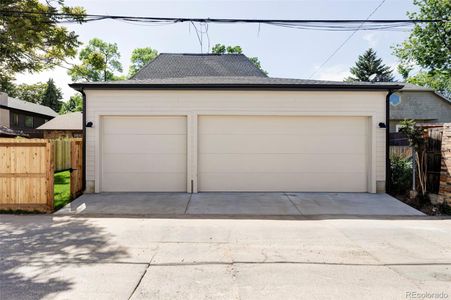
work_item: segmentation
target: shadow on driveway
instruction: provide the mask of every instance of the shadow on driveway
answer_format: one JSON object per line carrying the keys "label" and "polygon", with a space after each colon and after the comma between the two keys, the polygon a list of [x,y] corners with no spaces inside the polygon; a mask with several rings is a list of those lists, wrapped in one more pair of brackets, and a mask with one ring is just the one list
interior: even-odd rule
{"label": "shadow on driveway", "polygon": [[54,220],[52,216],[33,216],[29,215],[23,216],[23,220],[17,221],[18,216],[0,215],[0,247],[1,251],[0,268],[0,291],[2,299],[40,299],[52,294],[69,290],[73,287],[73,282],[58,275],[61,270],[69,264],[98,263],[126,256],[125,251],[108,245],[107,238],[102,229],[92,225],[86,220],[70,218],[59,218]]}

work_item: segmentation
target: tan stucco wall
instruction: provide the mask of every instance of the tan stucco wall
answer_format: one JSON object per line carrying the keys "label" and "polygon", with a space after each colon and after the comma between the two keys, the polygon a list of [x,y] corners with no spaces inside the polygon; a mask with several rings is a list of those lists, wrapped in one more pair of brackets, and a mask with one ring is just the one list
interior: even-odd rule
{"label": "tan stucco wall", "polygon": [[[386,91],[246,91],[182,90],[178,91],[160,90],[86,90],[87,100],[87,108],[86,121],[94,124],[93,128],[87,128],[87,156],[86,161],[87,191],[93,191],[96,184],[95,180],[100,177],[97,168],[97,162],[100,151],[99,130],[101,115],[188,115],[189,132],[194,132],[198,115],[212,115],[217,114],[228,115],[311,115],[326,115],[373,116],[373,123],[370,131],[374,134],[374,165],[375,189],[380,190],[385,181],[385,129],[380,129],[377,124],[385,121],[385,101]],[[189,158],[188,165],[188,179],[196,180],[195,168]],[[191,152],[195,152],[197,141],[195,136],[192,141],[188,136]]]}

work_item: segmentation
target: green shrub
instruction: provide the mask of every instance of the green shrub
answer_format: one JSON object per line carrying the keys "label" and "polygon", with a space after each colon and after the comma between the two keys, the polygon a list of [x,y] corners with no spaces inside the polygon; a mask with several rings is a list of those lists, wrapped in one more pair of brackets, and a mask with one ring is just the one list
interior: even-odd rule
{"label": "green shrub", "polygon": [[407,191],[411,189],[412,183],[412,162],[411,158],[409,158],[399,155],[393,155],[390,157],[391,179],[390,177],[391,183],[391,193],[395,195],[404,195]]}

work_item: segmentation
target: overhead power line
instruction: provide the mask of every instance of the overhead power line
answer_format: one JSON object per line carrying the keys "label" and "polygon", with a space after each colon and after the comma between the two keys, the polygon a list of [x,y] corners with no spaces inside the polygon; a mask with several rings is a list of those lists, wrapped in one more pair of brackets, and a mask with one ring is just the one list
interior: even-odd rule
{"label": "overhead power line", "polygon": [[[91,22],[105,20],[119,20],[134,23],[161,24],[192,23],[194,22],[207,24],[212,23],[226,24],[241,23],[250,23],[265,24],[284,27],[307,30],[345,31],[366,30],[391,30],[402,27],[403,28],[422,23],[445,23],[451,21],[447,19],[438,19],[430,20],[416,19],[412,20],[404,19],[387,19],[369,20],[369,18],[364,20],[336,19],[255,19],[219,18],[189,18],[167,17],[135,16],[93,14],[88,14],[83,16],[83,22]],[[41,16],[50,16],[54,17],[56,22],[63,23],[80,23],[79,15],[64,13],[51,13],[27,11],[0,11],[0,16],[7,17],[37,18]]]}
{"label": "overhead power line", "polygon": [[319,67],[319,68],[314,71],[310,76],[309,79],[310,79],[326,65],[343,47],[364,25],[385,2],[387,0],[383,0],[368,16],[365,21],[364,21],[360,24],[356,30],[355,30],[340,44],[326,59]]}

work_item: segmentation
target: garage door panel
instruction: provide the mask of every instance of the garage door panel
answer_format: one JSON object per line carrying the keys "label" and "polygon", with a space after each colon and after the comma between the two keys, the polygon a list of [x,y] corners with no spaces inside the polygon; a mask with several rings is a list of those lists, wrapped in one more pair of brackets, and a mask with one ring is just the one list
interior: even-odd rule
{"label": "garage door panel", "polygon": [[152,153],[156,154],[161,153],[170,153],[174,154],[181,153],[186,153],[186,135],[159,135],[155,134],[151,135],[138,135],[130,134],[131,135],[116,134],[118,135],[110,134],[104,136],[103,145],[104,143],[104,153],[122,153],[126,154],[129,153]]}
{"label": "garage door panel", "polygon": [[355,136],[312,136],[303,138],[293,135],[203,135],[199,142],[201,154],[206,153],[325,153],[365,153],[367,145],[365,135],[358,138]]}
{"label": "garage door panel", "polygon": [[292,134],[300,136],[311,136],[313,129],[317,136],[325,135],[329,136],[334,135],[342,135],[346,132],[346,135],[365,135],[367,131],[366,126],[362,126],[362,121],[363,117],[352,117],[341,120],[337,122],[336,118],[312,116],[313,117],[302,117],[302,119],[296,116],[286,116],[282,117],[278,116],[250,116],[240,117],[240,122],[234,122],[238,116],[202,116],[199,122],[199,135],[212,134],[231,134],[236,135],[246,134],[251,135],[268,134],[281,135]]}
{"label": "garage door panel", "polygon": [[337,185],[337,175],[332,173],[290,173],[290,176],[286,176],[286,173],[248,173],[244,181],[242,176],[237,176],[236,174],[218,173],[207,173],[200,182],[199,189],[206,192],[221,191],[264,191],[268,192],[275,191],[285,192],[292,191],[299,191],[300,186],[304,192],[315,192],[319,191],[326,192],[366,192],[366,173],[350,173],[338,175],[342,184]]}
{"label": "garage door panel", "polygon": [[252,116],[201,116],[199,120],[199,149],[198,166],[200,191],[331,191],[362,192],[367,191],[368,145],[368,117],[318,117]]}
{"label": "garage door panel", "polygon": [[[156,192],[186,192],[186,176],[185,172],[179,173],[163,173],[159,172],[153,173],[126,173],[120,172],[118,173],[108,173],[104,174],[103,182],[102,186],[104,191],[115,192],[145,192],[149,191]],[[127,182],[126,186],[123,182]]]}
{"label": "garage door panel", "polygon": [[361,172],[366,166],[366,157],[364,154],[360,155],[341,155],[337,154],[331,155],[325,155],[319,160],[317,155],[301,154],[288,154],[284,155],[262,154],[249,154],[245,156],[241,154],[204,154],[199,156],[200,166],[201,170],[206,173],[213,172],[239,173],[254,172],[284,172],[288,173],[299,172],[330,172],[340,174],[351,172]]}
{"label": "garage door panel", "polygon": [[170,116],[157,116],[153,117],[141,116],[133,116],[132,118],[124,116],[116,116],[114,117],[107,117],[103,119],[104,134],[121,134],[125,135],[132,134],[136,135],[137,134],[186,134],[186,117]]}
{"label": "garage door panel", "polygon": [[185,172],[186,154],[104,154],[104,159],[109,162],[103,166],[104,172],[134,172],[138,173],[155,172],[178,172],[182,173]]}
{"label": "garage door panel", "polygon": [[147,191],[151,192],[168,191],[186,191],[186,117],[147,116],[125,116],[102,117],[103,136],[102,141],[102,168],[101,187],[102,191]]}

